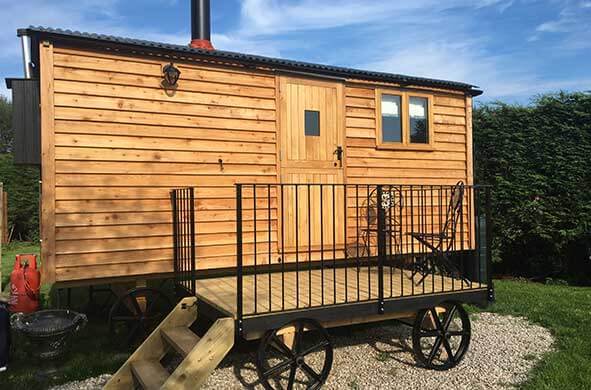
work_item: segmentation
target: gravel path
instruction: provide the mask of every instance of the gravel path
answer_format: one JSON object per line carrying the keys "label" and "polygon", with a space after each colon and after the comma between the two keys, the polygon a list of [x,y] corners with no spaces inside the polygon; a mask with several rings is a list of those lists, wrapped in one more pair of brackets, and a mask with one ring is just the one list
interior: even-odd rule
{"label": "gravel path", "polygon": [[[417,367],[410,351],[410,329],[404,326],[394,325],[351,327],[331,330],[331,336],[335,350],[332,371],[324,388],[331,389],[364,389],[368,388],[409,389],[504,389],[515,385],[525,380],[528,372],[541,358],[543,354],[552,349],[553,338],[547,329],[529,323],[526,319],[481,312],[473,317],[471,346],[462,363],[452,370],[440,372],[427,370]],[[206,389],[238,389],[248,387],[262,388],[258,383],[254,363],[254,353],[251,348],[248,352],[236,352],[227,357],[206,382]],[[98,389],[109,377],[102,376],[85,382],[77,382],[53,388],[53,390],[88,389]]]}
{"label": "gravel path", "polygon": [[81,381],[76,381],[68,383],[63,385],[57,386],[50,388],[50,390],[98,390],[102,388],[110,378],[112,376],[109,374],[104,374],[97,377],[91,378]]}

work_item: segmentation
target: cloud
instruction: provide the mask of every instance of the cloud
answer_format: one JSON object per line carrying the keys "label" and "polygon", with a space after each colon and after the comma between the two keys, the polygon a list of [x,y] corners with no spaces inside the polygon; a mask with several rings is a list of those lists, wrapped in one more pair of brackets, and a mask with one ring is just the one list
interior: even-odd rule
{"label": "cloud", "polygon": [[[551,5],[561,8],[555,17],[540,21],[529,36],[524,36],[522,45],[512,43],[499,49],[499,37],[482,29],[479,17],[509,12],[524,4],[531,5],[531,12],[541,4],[536,0],[424,0],[402,1],[332,0],[241,0],[239,19],[230,29],[212,34],[213,45],[218,49],[386,71],[390,72],[470,82],[484,87],[488,97],[517,96],[548,89],[590,87],[589,80],[574,75],[563,80],[547,79],[537,67],[542,63],[521,52],[523,47],[539,45],[542,39],[548,50],[547,57],[556,52],[591,47],[591,0],[550,0]],[[51,2],[40,0],[16,1],[0,0],[0,57],[2,69],[20,69],[20,47],[15,35],[16,28],[31,24],[51,26],[181,44],[189,42],[189,26],[184,24],[170,27],[148,24],[139,28],[130,26],[129,21],[119,10],[124,0],[55,0]],[[561,37],[555,48],[545,41],[546,36]],[[152,0],[165,4],[176,4],[179,0]],[[372,37],[372,44],[367,44],[367,37]]]}
{"label": "cloud", "polygon": [[248,35],[277,34],[298,31],[326,29],[366,24],[379,21],[390,23],[398,23],[400,19],[391,18],[415,17],[415,21],[424,23],[430,20],[432,15],[441,11],[459,7],[478,8],[497,6],[503,11],[512,4],[514,0],[450,0],[444,1],[434,0],[388,1],[344,0],[337,1],[331,0],[320,1],[316,0],[302,0],[289,2],[273,0],[243,0],[241,8],[241,34]]}
{"label": "cloud", "polygon": [[534,94],[563,90],[580,90],[591,89],[591,77],[571,77],[564,79],[553,79],[539,75],[533,68],[526,63],[516,66],[514,55],[492,55],[482,50],[482,42],[476,40],[459,43],[440,41],[398,50],[393,54],[378,61],[360,64],[360,67],[388,72],[395,72],[433,78],[457,80],[475,83],[485,91],[484,100],[497,99],[522,100]]}
{"label": "cloud", "polygon": [[558,50],[578,50],[587,48],[591,48],[591,1],[569,0],[563,1],[563,7],[556,17],[546,21],[538,25],[534,34],[530,37],[530,41],[534,41],[538,40],[544,35],[560,35],[560,39],[553,49]]}
{"label": "cloud", "polygon": [[120,19],[115,10],[117,0],[79,0],[75,1],[67,0],[48,1],[38,0],[19,1],[1,0],[0,5],[2,12],[0,19],[0,59],[8,58],[19,55],[20,51],[19,43],[16,37],[16,29],[32,25],[57,26],[88,31],[95,28],[110,29],[115,28]]}
{"label": "cloud", "polygon": [[[591,86],[588,78],[572,77],[564,80],[552,79],[543,76],[537,69],[538,63],[517,49],[493,49],[496,37],[489,35],[485,37],[478,35],[478,23],[471,19],[478,11],[508,12],[517,2],[513,0],[483,0],[475,1],[449,0],[444,2],[432,0],[385,2],[353,0],[331,1],[302,0],[294,2],[282,2],[274,0],[245,0],[242,4],[239,36],[246,40],[275,36],[268,40],[278,42],[290,36],[312,36],[316,49],[324,44],[323,38],[333,42],[338,39],[327,31],[335,30],[335,35],[346,29],[354,29],[356,34],[377,37],[371,45],[362,46],[363,42],[352,42],[350,47],[341,47],[326,51],[322,57],[326,62],[388,72],[462,81],[478,84],[485,90],[486,98],[511,97],[523,97],[537,92],[561,89],[574,89]],[[540,29],[562,29],[570,25],[566,17],[572,17],[572,12],[564,11],[559,19]],[[540,37],[531,35],[529,41],[535,42]],[[587,2],[578,4],[587,7]],[[321,30],[323,34],[312,34]]]}
{"label": "cloud", "polygon": [[279,42],[277,40],[261,39],[251,39],[239,35],[229,34],[219,34],[213,33],[211,39],[216,49],[228,51],[241,52],[265,56],[276,57],[281,57],[281,51]]}

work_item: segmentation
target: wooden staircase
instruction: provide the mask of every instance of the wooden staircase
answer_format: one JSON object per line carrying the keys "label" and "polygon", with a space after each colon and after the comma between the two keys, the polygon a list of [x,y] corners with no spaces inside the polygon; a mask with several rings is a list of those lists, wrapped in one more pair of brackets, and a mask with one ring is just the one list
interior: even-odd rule
{"label": "wooden staircase", "polygon": [[[218,319],[201,339],[189,328],[197,318],[196,297],[184,298],[132,355],[114,375],[103,388],[107,390],[134,389],[138,387],[145,390],[162,389],[195,389],[204,383],[207,377],[211,373],[233,346],[235,333],[233,319],[228,317]],[[163,357],[172,350],[179,354],[183,359],[171,374],[160,362]]]}

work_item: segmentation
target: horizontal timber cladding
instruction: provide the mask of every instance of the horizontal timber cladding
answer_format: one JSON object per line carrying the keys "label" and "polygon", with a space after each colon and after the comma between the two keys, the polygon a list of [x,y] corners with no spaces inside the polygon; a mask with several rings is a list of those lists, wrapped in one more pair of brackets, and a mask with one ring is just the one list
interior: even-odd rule
{"label": "horizontal timber cladding", "polygon": [[[277,181],[277,139],[275,75],[262,72],[175,62],[181,73],[177,89],[167,92],[161,87],[162,67],[168,61],[55,47],[54,53],[55,205],[56,262],[56,280],[62,281],[172,272],[172,236],[170,188],[196,185],[196,242],[199,268],[231,267],[235,264],[236,232],[235,191],[236,182],[273,183]],[[273,188],[271,210],[264,221],[256,220],[256,237],[259,242],[268,241],[270,228],[272,252],[277,253],[277,227],[276,192]],[[255,224],[251,205],[244,208],[243,231],[251,237],[245,239],[245,264],[253,261]],[[257,208],[265,206],[262,189],[257,195]],[[244,190],[244,199],[253,199],[252,191]]]}
{"label": "horizontal timber cladding", "polygon": [[[185,62],[174,62],[182,72],[177,89],[167,92],[161,87],[162,67],[167,61],[110,53],[55,47],[53,53],[54,168],[55,194],[55,277],[60,281],[165,273],[172,271],[172,237],[170,188],[196,186],[196,251],[199,269],[233,267],[236,262],[236,238],[235,183],[273,184],[278,180],[278,125],[276,76],[269,72]],[[345,165],[346,184],[455,184],[459,179],[471,183],[470,123],[464,95],[441,90],[433,91],[434,136],[433,151],[376,149],[376,112],[375,87],[369,83],[351,80],[345,84],[344,93]],[[244,264],[275,264],[280,261],[281,221],[276,187],[259,187],[254,200],[252,188],[244,186],[243,193]],[[352,219],[354,206],[348,198],[348,238],[356,234]],[[293,257],[286,256],[284,261],[294,261]],[[255,201],[257,210],[256,219],[253,210]]]}
{"label": "horizontal timber cladding", "polygon": [[345,89],[346,121],[346,163],[348,184],[442,184],[453,185],[459,180],[472,184],[472,179],[468,174],[472,162],[467,160],[468,150],[467,137],[471,137],[467,130],[466,109],[466,98],[462,95],[456,95],[440,91],[432,92],[433,108],[434,141],[432,150],[406,150],[402,147],[395,150],[377,148],[376,92],[374,86],[349,83]]}
{"label": "horizontal timber cladding", "polygon": [[[348,185],[361,184],[387,184],[416,185],[411,193],[408,186],[404,187],[402,197],[406,197],[404,214],[398,217],[403,233],[397,240],[404,253],[417,253],[427,250],[415,240],[409,239],[406,233],[420,228],[431,233],[440,231],[445,223],[445,217],[448,201],[448,193],[445,189],[439,201],[437,196],[429,201],[430,193],[425,191],[424,198],[428,203],[428,214],[420,217],[421,199],[417,199],[417,194],[421,192],[420,185],[454,185],[460,180],[467,184],[472,184],[471,107],[467,106],[465,96],[441,91],[433,91],[429,93],[433,102],[434,143],[430,150],[390,149],[377,148],[377,127],[376,91],[373,86],[349,83],[345,89],[346,121],[346,161]],[[348,191],[348,216],[347,239],[350,244],[349,252],[355,254],[358,249],[357,239],[367,227],[359,225],[355,201],[354,188],[350,187]],[[465,198],[463,224],[457,229],[457,249],[471,248],[472,244],[473,221],[467,217],[472,214],[473,201],[470,188]],[[412,219],[407,215],[411,201],[407,196],[413,192],[415,215]],[[376,253],[375,242],[370,242],[370,253]]]}

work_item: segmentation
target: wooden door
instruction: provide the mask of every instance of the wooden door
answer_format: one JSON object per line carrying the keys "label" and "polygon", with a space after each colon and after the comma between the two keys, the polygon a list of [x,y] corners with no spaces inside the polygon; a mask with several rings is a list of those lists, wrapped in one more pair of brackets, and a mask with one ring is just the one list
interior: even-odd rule
{"label": "wooden door", "polygon": [[284,184],[282,197],[279,203],[283,205],[281,218],[282,222],[284,250],[289,253],[300,252],[299,260],[308,258],[319,259],[321,247],[332,254],[338,248],[342,248],[345,235],[344,166],[344,156],[339,160],[338,148],[342,149],[344,141],[343,104],[343,87],[341,83],[316,81],[283,77],[280,81],[280,178]]}

